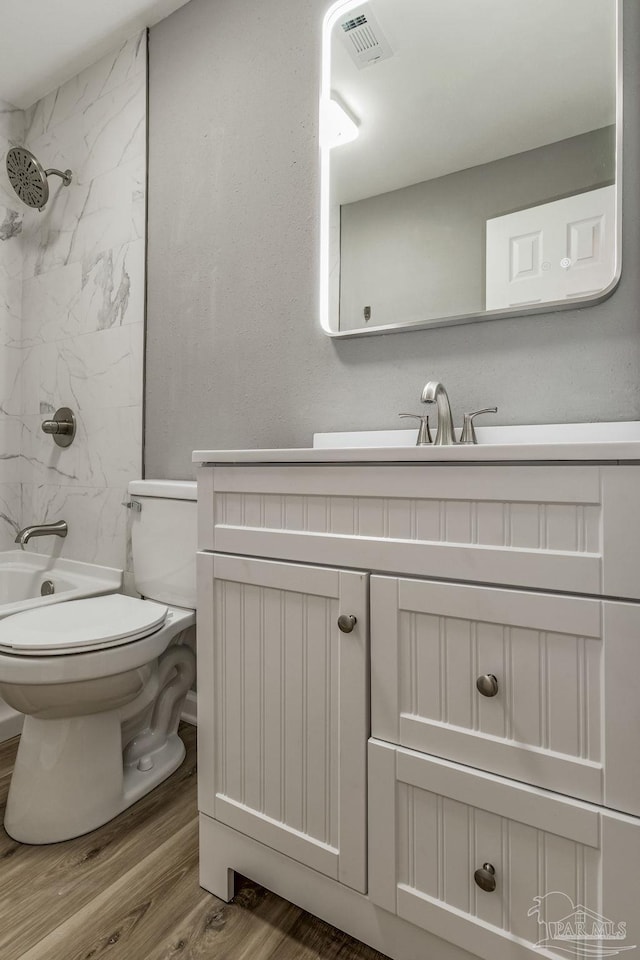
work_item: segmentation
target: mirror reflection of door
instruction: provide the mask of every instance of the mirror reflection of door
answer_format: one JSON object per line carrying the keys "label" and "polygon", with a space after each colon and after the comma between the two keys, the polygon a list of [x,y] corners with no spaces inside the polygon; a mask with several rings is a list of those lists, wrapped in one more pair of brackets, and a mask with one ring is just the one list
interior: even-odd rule
{"label": "mirror reflection of door", "polygon": [[486,248],[486,309],[490,310],[585,297],[597,294],[611,282],[615,272],[613,226],[615,215],[615,187],[609,186],[497,218],[487,221]]}
{"label": "mirror reflection of door", "polygon": [[[476,318],[488,310],[516,310],[524,305],[588,301],[612,286],[618,270],[616,173],[620,160],[616,118],[618,90],[618,0],[375,0],[334,6],[327,22],[329,50],[322,98],[332,106],[331,134],[325,124],[323,142],[329,181],[325,193],[325,330],[341,332]],[[566,292],[546,275],[529,296],[511,293],[495,300],[489,273],[496,259],[486,244],[488,227],[515,214],[580,196],[594,196],[609,187],[605,227],[599,235],[601,266]],[[573,281],[579,274],[574,266],[553,276]]]}

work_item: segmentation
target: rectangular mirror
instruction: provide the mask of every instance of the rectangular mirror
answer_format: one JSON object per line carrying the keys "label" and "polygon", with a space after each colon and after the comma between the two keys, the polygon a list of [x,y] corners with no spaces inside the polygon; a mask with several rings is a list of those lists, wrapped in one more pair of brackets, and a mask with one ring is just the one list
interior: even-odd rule
{"label": "rectangular mirror", "polygon": [[620,0],[371,0],[335,3],[325,18],[320,126],[322,174],[321,223],[321,323],[328,335],[345,337],[544,312],[600,301],[612,292],[620,276],[621,60]]}

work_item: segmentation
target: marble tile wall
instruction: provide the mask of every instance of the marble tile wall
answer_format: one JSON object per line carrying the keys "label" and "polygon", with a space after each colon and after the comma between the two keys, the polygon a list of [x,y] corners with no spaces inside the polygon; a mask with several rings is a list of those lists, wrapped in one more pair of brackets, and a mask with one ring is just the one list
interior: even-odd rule
{"label": "marble tile wall", "polygon": [[[74,177],[70,186],[51,176],[49,201],[42,213],[22,206],[20,244],[21,316],[11,332],[18,330],[19,375],[3,376],[0,397],[2,428],[11,434],[0,450],[19,450],[19,458],[6,461],[6,475],[0,474],[8,501],[18,488],[19,524],[66,519],[70,532],[65,542],[40,540],[38,551],[60,550],[68,558],[125,567],[127,512],[123,505],[128,480],[142,475],[142,407],[145,277],[146,160],[146,32],[39,101],[24,113],[24,143],[46,167],[71,168]],[[41,423],[60,406],[70,406],[77,416],[77,435],[71,448],[59,448],[41,429]],[[13,517],[0,492],[0,538],[3,512]],[[11,365],[5,343],[0,362]]]}
{"label": "marble tile wall", "polygon": [[[22,254],[21,234],[23,227],[23,210],[5,177],[0,182],[0,551],[11,548],[21,517],[21,466],[20,457],[21,425],[17,415],[19,411],[15,399],[19,394],[21,346]],[[24,139],[24,113],[0,101],[0,154],[3,164],[7,150]]]}

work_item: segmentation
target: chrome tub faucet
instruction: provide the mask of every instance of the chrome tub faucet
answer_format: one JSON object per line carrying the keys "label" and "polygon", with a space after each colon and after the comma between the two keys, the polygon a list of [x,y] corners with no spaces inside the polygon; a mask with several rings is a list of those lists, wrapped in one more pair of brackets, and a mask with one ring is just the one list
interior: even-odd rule
{"label": "chrome tub faucet", "polygon": [[68,530],[68,524],[64,521],[59,521],[55,523],[32,525],[26,527],[19,531],[15,538],[14,542],[19,544],[23,550],[31,538],[36,537],[51,536],[51,535],[63,538],[67,536]]}

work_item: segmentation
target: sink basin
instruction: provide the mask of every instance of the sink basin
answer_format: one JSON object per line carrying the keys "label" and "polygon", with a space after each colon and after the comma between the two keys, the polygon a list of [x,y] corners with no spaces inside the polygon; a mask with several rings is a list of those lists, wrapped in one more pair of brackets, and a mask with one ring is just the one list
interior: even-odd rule
{"label": "sink basin", "polygon": [[[604,423],[575,423],[499,426],[476,426],[478,445],[577,443],[595,443],[640,441],[640,421]],[[322,449],[350,448],[357,447],[370,448],[409,447],[415,445],[417,434],[417,429],[322,433],[314,434],[312,447]],[[458,427],[456,437],[461,433]]]}

